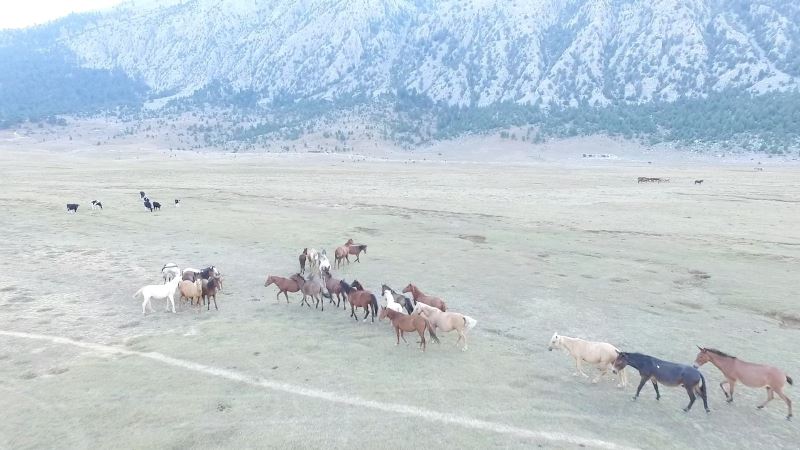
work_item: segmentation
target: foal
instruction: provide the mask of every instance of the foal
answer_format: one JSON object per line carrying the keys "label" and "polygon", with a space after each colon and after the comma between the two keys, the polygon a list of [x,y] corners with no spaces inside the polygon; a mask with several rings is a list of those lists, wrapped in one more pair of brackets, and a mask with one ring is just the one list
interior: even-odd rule
{"label": "foal", "polygon": [[397,339],[396,344],[398,346],[401,337],[406,344],[407,342],[404,336],[404,332],[408,332],[417,331],[420,337],[420,348],[423,353],[426,349],[425,329],[427,329],[433,341],[439,344],[439,340],[434,331],[429,320],[425,317],[421,315],[406,315],[388,308],[383,308],[380,313],[379,320],[389,317],[390,320],[396,332]]}
{"label": "foal", "polygon": [[685,413],[689,411],[696,399],[695,393],[699,394],[703,402],[706,413],[710,412],[707,402],[707,393],[705,380],[701,372],[697,369],[690,366],[661,360],[645,354],[620,352],[613,365],[615,373],[621,370],[628,365],[638,370],[641,377],[634,400],[638,398],[641,390],[647,381],[651,381],[656,393],[656,400],[660,400],[660,393],[658,387],[658,382],[668,386],[683,386],[686,390],[690,400],[689,404],[684,409]]}
{"label": "foal", "polygon": [[[728,403],[732,403],[735,383],[740,380],[745,386],[757,388],[765,387],[767,392],[767,399],[756,408],[762,409],[773,399],[775,393],[787,404],[788,410],[787,421],[792,419],[792,402],[783,392],[786,383],[793,386],[793,380],[781,370],[772,366],[752,363],[744,361],[713,348],[698,347],[700,351],[695,359],[694,367],[698,368],[709,361],[722,372],[726,380],[719,384],[726,397]],[[725,389],[725,383],[729,388]]]}

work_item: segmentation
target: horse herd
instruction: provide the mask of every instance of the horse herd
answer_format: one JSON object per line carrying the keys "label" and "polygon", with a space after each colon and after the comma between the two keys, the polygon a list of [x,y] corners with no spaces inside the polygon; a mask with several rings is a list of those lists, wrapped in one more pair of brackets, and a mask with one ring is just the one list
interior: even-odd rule
{"label": "horse herd", "polygon": [[[424,352],[427,347],[426,332],[434,342],[439,342],[436,331],[447,332],[454,331],[459,335],[454,345],[462,344],[462,352],[468,349],[466,333],[478,323],[475,319],[457,312],[449,311],[444,301],[437,297],[425,294],[415,284],[409,283],[400,294],[384,283],[381,288],[384,301],[380,305],[376,294],[366,289],[357,279],[350,282],[335,277],[325,251],[305,248],[298,257],[300,272],[288,276],[268,275],[264,284],[265,288],[273,285],[277,286],[276,300],[280,302],[280,294],[289,303],[288,293],[302,293],[300,306],[307,305],[310,309],[312,300],[315,308],[324,311],[324,297],[338,309],[341,305],[346,311],[348,302],[350,306],[350,317],[358,322],[361,308],[365,312],[361,320],[365,322],[369,317],[374,324],[376,315],[379,321],[388,318],[395,330],[396,346],[402,340],[407,343],[404,333],[416,331],[419,337],[419,348]],[[334,252],[336,268],[340,267],[345,262],[350,263],[349,256],[355,256],[354,262],[360,262],[360,253],[366,253],[367,245],[354,243],[352,239],[348,239],[345,244],[336,248]],[[411,298],[404,297],[404,293],[409,293]]]}
{"label": "horse herd", "polygon": [[627,378],[624,370],[628,365],[639,372],[640,380],[633,399],[636,400],[647,381],[651,381],[656,394],[656,400],[660,399],[659,384],[684,387],[689,398],[689,402],[684,411],[689,412],[699,394],[707,413],[709,412],[706,381],[699,368],[709,362],[721,371],[725,379],[720,385],[728,403],[733,403],[734,385],[738,382],[749,387],[766,389],[767,399],[756,408],[763,409],[777,394],[786,404],[788,409],[787,420],[792,418],[792,402],[783,391],[786,384],[793,385],[793,380],[785,372],[773,366],[747,362],[716,349],[697,346],[699,351],[692,365],[681,364],[662,360],[645,354],[620,351],[616,346],[602,342],[593,342],[554,333],[549,343],[548,350],[561,349],[574,358],[576,369],[575,375],[589,376],[582,370],[582,362],[595,366],[601,372],[591,381],[596,384],[602,376],[610,370],[619,375],[620,381],[618,387],[627,386]]}
{"label": "horse herd", "polygon": [[[458,337],[454,345],[462,344],[462,352],[467,350],[467,332],[478,324],[476,320],[463,314],[451,311],[441,298],[426,294],[413,283],[409,283],[399,293],[386,284],[381,285],[382,301],[356,279],[350,282],[335,277],[325,251],[305,248],[298,257],[300,271],[287,277],[268,275],[263,286],[277,286],[276,300],[280,303],[280,294],[289,303],[288,293],[302,293],[300,304],[324,311],[325,299],[336,308],[350,306],[350,318],[364,322],[371,316],[371,321],[389,319],[395,332],[395,346],[402,340],[408,345],[404,334],[417,332],[419,349],[424,352],[427,347],[426,333],[435,344],[441,342],[437,333],[455,331]],[[588,377],[583,368],[584,363],[595,367],[600,372],[591,382],[596,383],[610,371],[619,375],[619,388],[627,385],[626,367],[630,366],[639,372],[640,378],[633,400],[637,399],[645,384],[650,380],[656,393],[656,400],[660,399],[659,385],[680,386],[686,390],[689,402],[684,411],[689,412],[699,395],[706,412],[710,412],[705,378],[698,368],[709,362],[721,371],[725,379],[720,385],[728,403],[733,402],[734,390],[737,381],[749,387],[766,389],[767,398],[757,409],[764,408],[776,395],[786,403],[788,409],[787,420],[792,418],[792,402],[783,391],[787,383],[792,386],[793,380],[783,371],[770,365],[750,363],[713,348],[700,347],[692,366],[663,360],[642,353],[624,352],[615,346],[604,342],[594,342],[555,333],[549,341],[548,350],[560,349],[569,354],[574,360],[576,370],[574,375]],[[142,312],[152,311],[151,299],[165,299],[169,301],[167,311],[176,312],[174,295],[176,291],[192,305],[209,307],[212,300],[217,310],[216,295],[222,288],[222,278],[215,265],[199,270],[190,268],[181,270],[171,262],[161,267],[164,284],[143,286],[133,297],[143,295]],[[344,245],[336,248],[335,253],[337,268],[354,254],[358,263],[360,253],[366,253],[367,246],[349,239]],[[360,317],[359,309],[363,309],[364,315]]]}
{"label": "horse herd", "polygon": [[[160,211],[162,204],[156,201],[151,201],[146,195],[144,191],[140,191],[139,194],[145,208],[151,212],[156,211]],[[67,213],[77,213],[78,209],[80,205],[76,203],[66,203]],[[101,202],[97,200],[92,200],[89,207],[93,210],[98,209],[102,210],[103,206]],[[180,199],[174,199],[174,207],[180,207]]]}

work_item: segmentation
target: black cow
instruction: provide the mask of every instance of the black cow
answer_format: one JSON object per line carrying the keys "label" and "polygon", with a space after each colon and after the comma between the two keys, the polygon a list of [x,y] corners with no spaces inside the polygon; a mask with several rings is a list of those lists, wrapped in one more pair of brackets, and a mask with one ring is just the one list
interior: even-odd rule
{"label": "black cow", "polygon": [[79,205],[80,204],[73,204],[69,203],[71,204],[66,204],[68,214],[70,212],[75,213],[77,212]]}
{"label": "black cow", "polygon": [[153,209],[156,210],[160,210],[161,206],[161,204],[159,202],[155,201],[153,201],[152,204]]}
{"label": "black cow", "polygon": [[150,201],[146,196],[144,199],[144,204],[145,208],[149,210],[151,212],[153,211],[153,207]]}

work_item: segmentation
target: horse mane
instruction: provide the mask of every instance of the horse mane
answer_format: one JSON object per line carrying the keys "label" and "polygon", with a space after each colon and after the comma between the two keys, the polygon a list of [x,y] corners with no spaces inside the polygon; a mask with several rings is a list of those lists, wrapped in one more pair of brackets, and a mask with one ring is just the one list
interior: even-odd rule
{"label": "horse mane", "polygon": [[731,358],[736,359],[736,357],[725,353],[717,349],[711,348],[705,348],[703,349],[709,352],[710,352],[719,356]]}

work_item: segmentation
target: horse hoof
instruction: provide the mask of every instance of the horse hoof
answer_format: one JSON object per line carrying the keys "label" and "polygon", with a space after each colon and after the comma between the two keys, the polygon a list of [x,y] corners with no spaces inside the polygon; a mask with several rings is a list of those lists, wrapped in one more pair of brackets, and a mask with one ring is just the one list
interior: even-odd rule
{"label": "horse hoof", "polygon": [[729,404],[733,403],[733,399],[728,399],[725,401]]}
{"label": "horse hoof", "polygon": [[705,410],[707,414],[711,412],[711,410],[707,408]]}
{"label": "horse hoof", "polygon": [[637,399],[637,398],[635,395],[633,398],[632,396],[632,401],[636,401]]}
{"label": "horse hoof", "polygon": [[787,421],[791,421],[793,416],[792,415],[788,415],[786,418]]}
{"label": "horse hoof", "polygon": [[684,408],[683,410],[684,412],[688,412],[690,410],[688,408]]}

